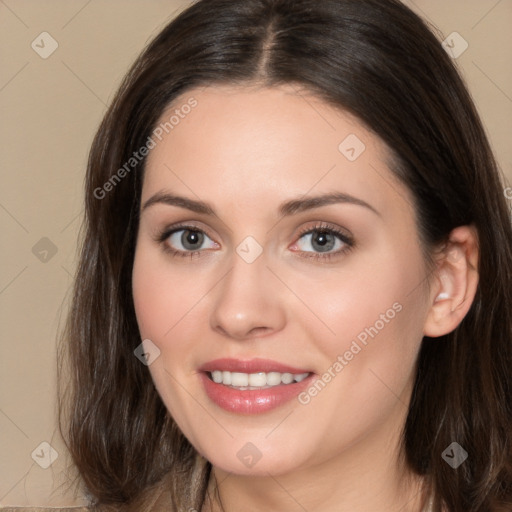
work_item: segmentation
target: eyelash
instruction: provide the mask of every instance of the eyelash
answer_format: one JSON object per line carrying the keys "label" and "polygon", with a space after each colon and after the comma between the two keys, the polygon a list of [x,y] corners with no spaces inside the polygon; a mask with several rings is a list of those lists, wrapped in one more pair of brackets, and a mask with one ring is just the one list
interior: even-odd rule
{"label": "eyelash", "polygon": [[[341,231],[335,226],[325,222],[316,224],[302,229],[299,234],[297,240],[300,240],[304,235],[319,232],[334,235],[344,243],[344,247],[335,252],[327,253],[312,253],[308,251],[297,251],[299,256],[307,259],[311,259],[328,262],[335,258],[346,254],[353,250],[355,246],[354,240],[350,237]],[[196,226],[185,224],[180,224],[166,229],[156,237],[156,241],[162,245],[164,251],[174,257],[179,257],[192,259],[195,257],[199,257],[202,250],[194,251],[183,251],[172,249],[166,242],[171,235],[179,231],[186,230],[202,233],[211,238],[205,231]]]}

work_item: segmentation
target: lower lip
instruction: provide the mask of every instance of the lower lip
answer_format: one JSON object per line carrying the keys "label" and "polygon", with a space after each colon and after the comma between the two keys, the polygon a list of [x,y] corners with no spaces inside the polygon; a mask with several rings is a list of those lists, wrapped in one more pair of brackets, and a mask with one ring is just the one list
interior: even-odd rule
{"label": "lower lip", "polygon": [[289,384],[283,384],[264,389],[244,390],[240,390],[216,383],[210,379],[206,372],[200,372],[200,376],[207,395],[213,402],[223,409],[230,412],[248,414],[256,414],[266,412],[272,410],[293,399],[302,391],[309,386],[315,374],[312,374],[300,382],[296,382]]}

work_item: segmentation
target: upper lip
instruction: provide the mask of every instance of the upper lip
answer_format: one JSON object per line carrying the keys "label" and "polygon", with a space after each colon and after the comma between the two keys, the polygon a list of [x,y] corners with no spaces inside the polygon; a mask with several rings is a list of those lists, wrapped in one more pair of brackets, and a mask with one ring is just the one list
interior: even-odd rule
{"label": "upper lip", "polygon": [[273,360],[258,358],[254,358],[250,360],[244,360],[229,358],[223,358],[210,361],[202,365],[199,369],[200,371],[211,372],[216,370],[221,371],[225,371],[245,373],[249,374],[253,373],[264,372],[266,373],[273,372],[298,374],[309,373],[311,372],[306,369],[302,369],[283,364]]}

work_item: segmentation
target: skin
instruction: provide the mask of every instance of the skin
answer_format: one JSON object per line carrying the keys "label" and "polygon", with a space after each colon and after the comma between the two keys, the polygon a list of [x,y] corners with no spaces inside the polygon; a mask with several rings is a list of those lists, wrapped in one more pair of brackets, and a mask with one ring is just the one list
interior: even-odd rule
{"label": "skin", "polygon": [[[381,140],[353,117],[290,84],[273,89],[222,85],[187,91],[160,118],[167,121],[173,110],[193,96],[199,104],[152,149],[147,160],[141,204],[162,191],[209,202],[217,215],[198,214],[176,206],[160,203],[142,209],[133,272],[134,301],[141,339],[150,339],[161,353],[149,367],[155,386],[175,421],[196,449],[212,463],[214,479],[225,511],[307,510],[311,512],[422,510],[421,481],[409,472],[400,459],[399,434],[405,420],[414,378],[414,366],[423,336],[439,336],[454,330],[468,311],[477,288],[477,233],[469,226],[458,227],[451,235],[450,244],[434,253],[438,267],[430,274],[421,253],[412,197],[388,169],[389,152]],[[326,386],[305,405],[294,399],[272,411],[251,416],[225,411],[209,400],[203,389],[196,369],[207,361],[222,357],[245,359],[263,357],[315,372],[320,378],[365,328],[372,326],[397,302],[402,308]],[[355,239],[353,250],[327,260],[306,259],[298,253],[324,255],[308,234],[299,238],[301,228],[312,228],[319,222],[334,225]],[[277,209],[283,201],[335,191],[347,193],[371,205],[378,213],[359,205],[344,203],[330,204],[281,218]],[[180,232],[162,243],[155,241],[161,231],[180,222],[191,223],[207,234],[195,258],[173,257],[163,250],[166,244],[184,252]],[[349,161],[337,147],[351,133],[365,144],[365,149],[355,161]],[[264,252],[249,264],[235,250],[247,236],[253,236]],[[262,457],[253,467],[245,467],[236,454],[248,441],[255,445]],[[336,238],[336,245],[329,252],[334,253],[345,244]],[[204,509],[222,510],[217,504]]]}

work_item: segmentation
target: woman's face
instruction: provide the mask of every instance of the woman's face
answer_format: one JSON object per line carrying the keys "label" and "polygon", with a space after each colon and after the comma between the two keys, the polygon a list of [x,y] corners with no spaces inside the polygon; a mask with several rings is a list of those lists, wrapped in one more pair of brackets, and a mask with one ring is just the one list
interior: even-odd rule
{"label": "woman's face", "polygon": [[372,464],[380,457],[389,457],[405,418],[427,311],[426,270],[421,251],[410,192],[394,179],[386,163],[388,154],[382,142],[354,118],[288,85],[269,89],[217,86],[186,92],[160,117],[166,128],[153,133],[154,147],[148,155],[142,193],[141,214],[133,272],[133,292],[137,319],[146,352],[152,353],[149,369],[161,398],[186,437],[216,467],[237,474],[279,474],[337,460],[355,461],[352,471],[364,473],[360,460]]}

